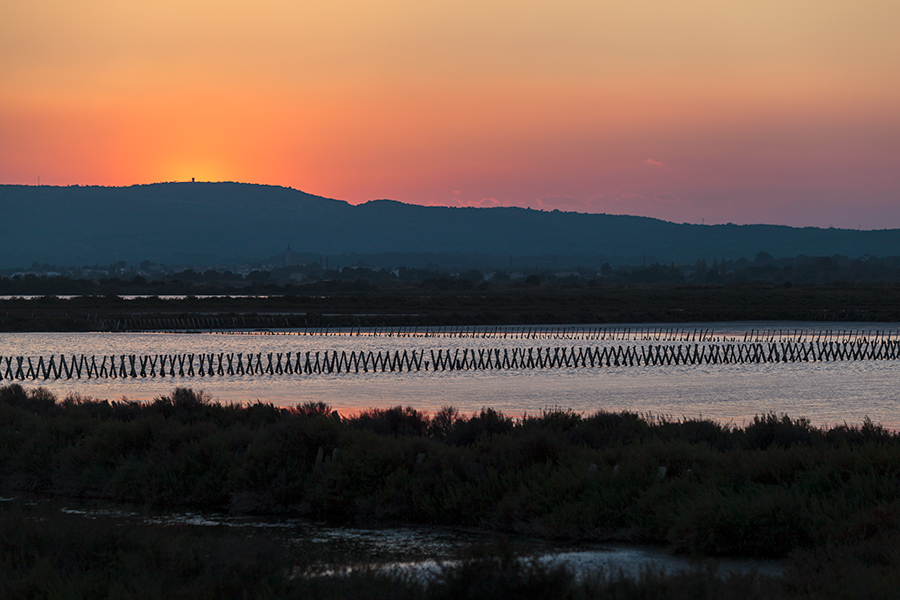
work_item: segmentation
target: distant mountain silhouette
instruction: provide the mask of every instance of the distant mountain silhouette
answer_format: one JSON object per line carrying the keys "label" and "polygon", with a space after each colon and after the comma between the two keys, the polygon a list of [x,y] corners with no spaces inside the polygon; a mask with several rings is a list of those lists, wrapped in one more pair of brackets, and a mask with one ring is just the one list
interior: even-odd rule
{"label": "distant mountain silhouette", "polygon": [[865,231],[760,225],[724,225],[706,226],[672,223],[652,218],[507,208],[449,208],[412,205],[381,199],[356,206],[283,187],[232,183],[169,183],[123,187],[0,186],[0,218],[3,224],[0,246],[0,267],[28,266],[34,262],[62,265],[109,264],[123,259],[133,264],[145,260],[173,265],[228,264],[265,259],[283,252],[289,244],[295,254],[396,256],[413,254],[478,256],[507,266],[512,257],[521,265],[530,258],[554,256],[560,264],[667,262],[686,263],[699,259],[753,257],[762,250],[776,257],[843,255],[853,258],[868,254],[877,256],[900,255],[900,230]]}

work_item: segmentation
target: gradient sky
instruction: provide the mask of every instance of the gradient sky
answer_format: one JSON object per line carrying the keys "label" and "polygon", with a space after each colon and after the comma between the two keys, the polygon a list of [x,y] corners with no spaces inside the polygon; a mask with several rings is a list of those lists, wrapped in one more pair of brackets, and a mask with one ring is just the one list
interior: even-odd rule
{"label": "gradient sky", "polygon": [[679,222],[752,223],[874,228],[900,228],[900,3],[895,0],[693,0],[565,1],[259,0],[253,2],[226,0],[4,0],[0,7],[0,183],[124,185],[195,178],[277,184],[357,203],[377,198],[455,206],[517,205],[536,208],[646,215]]}

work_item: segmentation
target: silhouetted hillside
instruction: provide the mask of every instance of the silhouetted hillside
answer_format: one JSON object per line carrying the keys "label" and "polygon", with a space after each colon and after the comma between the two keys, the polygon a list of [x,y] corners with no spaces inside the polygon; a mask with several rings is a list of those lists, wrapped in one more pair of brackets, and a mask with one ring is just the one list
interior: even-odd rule
{"label": "silhouetted hillside", "polygon": [[469,254],[507,266],[511,258],[524,262],[549,257],[596,264],[693,262],[699,259],[752,257],[762,250],[777,257],[844,255],[853,258],[868,254],[881,256],[900,255],[900,230],[865,231],[758,225],[727,225],[705,226],[673,223],[642,217],[537,211],[517,208],[457,208],[425,207],[381,199],[357,206],[281,187],[231,183],[173,183],[123,187],[0,186],[0,213],[4,223],[0,267],[26,266],[35,262],[65,265],[106,264],[123,259],[134,264],[143,260],[173,264],[234,263],[264,259],[284,252],[288,244],[297,255],[308,253],[323,255]]}

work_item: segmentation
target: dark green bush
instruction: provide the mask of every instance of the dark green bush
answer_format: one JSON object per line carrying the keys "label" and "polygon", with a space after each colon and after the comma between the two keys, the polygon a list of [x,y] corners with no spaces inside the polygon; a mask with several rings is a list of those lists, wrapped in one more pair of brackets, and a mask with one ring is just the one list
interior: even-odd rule
{"label": "dark green bush", "polygon": [[171,396],[158,396],[148,406],[149,413],[162,415],[165,419],[173,419],[185,423],[194,423],[201,419],[219,415],[223,412],[221,405],[212,403],[211,397],[202,391],[195,392],[189,388],[177,387]]}
{"label": "dark green bush", "polygon": [[825,432],[825,437],[831,444],[836,445],[846,444],[853,445],[859,445],[871,442],[877,442],[886,443],[891,441],[894,435],[882,426],[874,423],[866,416],[862,425],[858,427],[850,426],[845,423],[839,426],[834,427]]}
{"label": "dark green bush", "polygon": [[145,506],[191,504],[248,512],[294,512],[339,522],[393,522],[474,525],[576,539],[627,538],[674,544],[686,552],[721,555],[781,556],[794,549],[825,543],[841,523],[900,497],[900,436],[871,423],[820,430],[804,420],[766,414],[742,429],[702,420],[654,418],[601,412],[585,417],[565,410],[549,410],[517,421],[489,408],[467,417],[448,407],[431,417],[411,408],[374,409],[342,418],[321,402],[282,409],[265,402],[233,406],[212,402],[206,394],[182,388],[149,402],[97,401],[72,395],[58,404],[46,391],[32,392],[16,386],[0,387],[0,489],[134,502]]}
{"label": "dark green bush", "polygon": [[27,391],[19,384],[12,384],[4,386],[0,386],[0,403],[27,411],[37,415],[45,416],[51,414],[57,414],[58,408],[55,396],[45,388],[39,387],[33,390]]}
{"label": "dark green bush", "polygon": [[459,411],[455,407],[445,406],[435,413],[431,419],[428,430],[428,435],[441,440],[445,440],[452,432],[457,423],[461,420]]}
{"label": "dark green bush", "polygon": [[468,419],[460,419],[455,422],[453,429],[445,438],[448,443],[459,446],[470,446],[482,438],[511,432],[515,426],[512,419],[491,408],[483,408],[480,412]]}
{"label": "dark green bush", "polygon": [[351,426],[372,431],[379,435],[406,436],[423,436],[429,431],[430,421],[427,415],[409,407],[396,406],[391,408],[385,409],[374,408],[363,411],[349,421]]}
{"label": "dark green bush", "polygon": [[803,418],[793,419],[786,415],[779,417],[772,412],[762,416],[755,416],[751,424],[746,427],[745,434],[748,447],[755,449],[763,449],[773,446],[787,448],[799,444],[809,445],[816,438],[820,437],[822,433],[811,426],[809,419]]}
{"label": "dark green bush", "polygon": [[585,418],[570,431],[569,437],[573,442],[587,445],[593,448],[600,448],[615,444],[624,444],[636,442],[646,439],[651,433],[650,424],[636,413],[627,412],[613,413],[601,411]]}

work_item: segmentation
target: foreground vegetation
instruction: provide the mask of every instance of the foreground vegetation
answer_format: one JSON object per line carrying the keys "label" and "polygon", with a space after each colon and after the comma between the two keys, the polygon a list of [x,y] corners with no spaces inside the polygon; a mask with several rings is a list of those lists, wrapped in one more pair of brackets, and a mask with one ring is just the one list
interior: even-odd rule
{"label": "foreground vegetation", "polygon": [[174,598],[319,598],[462,599],[503,598],[517,599],[666,597],[674,600],[700,597],[733,598],[783,598],[787,588],[776,580],[750,576],[719,578],[708,572],[667,577],[651,571],[638,581],[601,573],[580,582],[568,569],[515,560],[508,552],[485,552],[460,564],[445,567],[429,582],[395,572],[364,569],[345,575],[302,577],[313,556],[302,546],[258,534],[236,533],[233,529],[175,525],[165,526],[131,522],[126,525],[113,519],[60,512],[46,505],[26,506],[0,503],[0,596],[7,598],[39,598],[69,600],[107,598],[169,599]]}
{"label": "foreground vegetation", "polygon": [[895,504],[891,511],[873,514],[874,520],[857,522],[825,547],[792,552],[784,578],[773,578],[752,573],[721,575],[714,568],[671,574],[649,570],[634,578],[617,573],[599,572],[578,576],[569,569],[516,558],[503,546],[478,550],[459,563],[443,565],[429,581],[400,572],[363,568],[350,573],[308,577],[302,575],[316,560],[308,548],[282,537],[237,531],[233,528],[154,524],[140,521],[126,522],[101,515],[90,517],[60,511],[46,503],[26,504],[4,502],[0,504],[0,597],[56,599],[137,598],[145,599],[182,598],[380,598],[401,600],[486,599],[590,599],[663,598],[674,600],[709,598],[728,600],[849,598],[895,598],[900,566],[900,521]]}
{"label": "foreground vegetation", "polygon": [[514,420],[488,408],[468,418],[447,407],[431,417],[410,408],[374,409],[343,419],[323,404],[305,404],[282,410],[270,404],[228,405],[212,402],[203,394],[182,387],[151,402],[98,401],[71,396],[60,402],[47,390],[0,386],[0,485],[1,489],[129,502],[144,505],[195,505],[258,513],[292,512],[339,523],[385,523],[406,522],[477,526],[577,540],[623,539],[673,545],[678,550],[702,554],[780,557],[797,548],[824,544],[854,520],[884,509],[900,499],[900,436],[871,423],[820,430],[805,420],[765,414],[742,429],[705,420],[651,418],[629,413],[599,413],[586,417],[558,410]]}
{"label": "foreground vegetation", "polygon": [[430,585],[401,575],[374,571],[317,578],[293,577],[310,557],[284,541],[215,528],[165,527],[143,523],[127,526],[8,501],[0,504],[0,595],[7,597],[172,597],[371,597],[402,598],[513,597],[588,598],[593,597],[752,598],[889,597],[900,572],[900,436],[871,423],[820,430],[805,420],[765,414],[743,428],[703,420],[651,418],[629,413],[605,413],[583,416],[558,409],[514,420],[488,408],[466,417],[447,407],[431,417],[409,408],[373,409],[343,419],[324,404],[305,404],[284,410],[265,403],[237,406],[213,403],[203,393],[181,388],[150,402],[100,401],[73,396],[60,401],[46,390],[0,386],[0,488],[6,493],[120,501],[142,506],[185,505],[225,508],[238,513],[293,513],[338,523],[372,524],[413,523],[463,525],[571,540],[625,540],[665,544],[674,550],[712,556],[787,557],[789,568],[785,580],[746,576],[725,578],[702,572],[675,576],[648,572],[638,582],[607,574],[581,581],[565,570],[489,555],[446,568]]}

